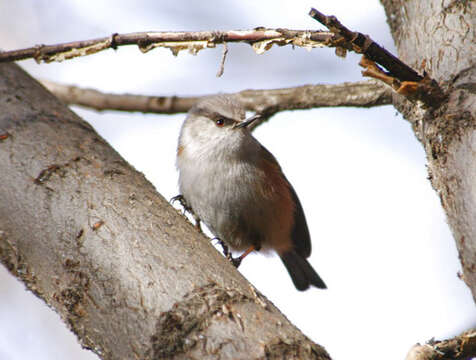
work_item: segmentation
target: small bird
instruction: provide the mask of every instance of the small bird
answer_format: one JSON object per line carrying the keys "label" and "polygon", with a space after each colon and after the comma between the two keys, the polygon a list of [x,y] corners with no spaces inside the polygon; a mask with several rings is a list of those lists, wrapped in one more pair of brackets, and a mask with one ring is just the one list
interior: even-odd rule
{"label": "small bird", "polygon": [[309,232],[301,204],[293,188],[284,175],[275,157],[252,136],[248,127],[258,118],[257,114],[245,121],[245,108],[235,99],[227,94],[204,98],[191,108],[182,126],[178,143],[176,164],[179,171],[179,187],[181,195],[175,198],[182,199],[186,209],[190,210],[196,218],[205,223],[213,234],[233,250],[244,251],[242,255],[233,261],[236,266],[252,251],[273,250],[280,256],[296,288],[302,291],[308,289],[312,285],[318,288],[326,289],[326,285],[307,260],[311,253],[311,245]]}

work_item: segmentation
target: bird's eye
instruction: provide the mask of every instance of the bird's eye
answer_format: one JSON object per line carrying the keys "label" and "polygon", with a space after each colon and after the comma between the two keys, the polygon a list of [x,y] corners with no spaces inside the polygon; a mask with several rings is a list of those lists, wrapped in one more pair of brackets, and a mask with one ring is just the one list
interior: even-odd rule
{"label": "bird's eye", "polygon": [[222,118],[220,118],[215,121],[217,126],[221,127],[222,126],[224,125],[224,119]]}

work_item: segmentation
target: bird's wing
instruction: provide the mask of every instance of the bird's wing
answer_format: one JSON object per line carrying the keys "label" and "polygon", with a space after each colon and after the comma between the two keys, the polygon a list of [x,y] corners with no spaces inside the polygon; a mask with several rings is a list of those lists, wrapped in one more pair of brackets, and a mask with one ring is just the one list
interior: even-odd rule
{"label": "bird's wing", "polygon": [[[303,209],[299,199],[293,187],[292,186],[283,174],[283,176],[288,186],[293,201],[295,205],[294,218],[294,223],[291,232],[291,236],[295,252],[307,259],[311,253],[311,243],[309,231]],[[275,164],[282,173],[281,168],[274,156],[263,146],[261,144],[262,155],[266,160]]]}

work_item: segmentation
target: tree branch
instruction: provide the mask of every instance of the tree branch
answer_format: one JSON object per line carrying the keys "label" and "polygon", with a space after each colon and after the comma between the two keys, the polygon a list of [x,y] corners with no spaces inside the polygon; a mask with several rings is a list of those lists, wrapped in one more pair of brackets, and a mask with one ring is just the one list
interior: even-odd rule
{"label": "tree branch", "polygon": [[182,50],[188,50],[193,54],[206,48],[212,48],[219,44],[235,42],[249,43],[258,54],[268,51],[274,43],[280,46],[289,45],[307,48],[330,46],[338,46],[335,42],[335,35],[329,32],[321,31],[307,31],[299,30],[258,28],[250,30],[212,31],[188,32],[140,32],[124,34],[114,34],[108,37],[50,45],[40,45],[24,49],[0,52],[0,62],[8,62],[34,58],[38,63],[68,60],[76,57],[90,55],[109,48],[116,49],[120,46],[129,45],[137,45],[142,52],[147,52],[157,47],[169,48],[175,56]]}
{"label": "tree branch", "polygon": [[[393,87],[398,93],[405,96],[411,100],[421,100],[426,106],[436,108],[447,98],[436,82],[428,76],[421,76],[409,66],[375,42],[370,37],[359,32],[353,32],[340,23],[338,19],[334,16],[327,16],[312,7],[309,15],[325,26],[338,37],[342,39],[342,46],[356,52],[364,55],[360,65],[367,69],[361,75],[378,79]],[[386,74],[377,64],[381,65],[389,71]]]}
{"label": "tree branch", "polygon": [[476,33],[473,26],[476,15],[476,7],[473,2],[454,2],[454,7],[444,3],[434,1],[380,0],[386,11],[389,24],[402,61],[415,67],[424,62],[425,70],[439,83],[444,85],[448,95],[445,103],[437,109],[431,108],[426,109],[411,103],[402,97],[394,97],[394,105],[412,125],[415,135],[421,142],[426,153],[429,179],[439,197],[456,243],[463,272],[462,278],[471,290],[476,301],[476,114]]}
{"label": "tree branch", "polygon": [[196,231],[192,224],[169,204],[144,177],[123,160],[93,129],[14,64],[0,64],[0,128],[2,132],[0,144],[0,200],[0,262],[32,291],[60,314],[85,348],[91,349],[103,359],[152,359],[177,357],[202,359],[265,358],[314,359],[329,360],[327,352],[301,333],[264,297],[245,280],[228,261],[214,249],[207,238]]}
{"label": "tree branch", "polygon": [[361,53],[371,60],[385,67],[391,75],[398,78],[402,81],[419,81],[423,79],[419,74],[385,49],[372,40],[370,37],[361,33],[351,31],[341,24],[335,16],[327,16],[317,10],[312,8],[309,14],[310,16],[328,28],[334,34],[342,36],[345,40],[353,45],[352,47],[354,51]]}
{"label": "tree branch", "polygon": [[[344,83],[336,85],[308,85],[288,88],[264,90],[244,90],[234,94],[244,105],[247,110],[261,113],[269,117],[280,111],[342,106],[347,107],[370,107],[391,104],[392,96],[392,90],[379,82],[373,80],[351,83]],[[187,112],[201,97],[151,96],[125,94],[121,95],[101,92],[93,89],[88,89],[42,80],[43,85],[66,104],[83,106],[99,111],[109,110],[132,111],[147,113],[171,114]]]}
{"label": "tree branch", "polygon": [[[364,54],[368,61],[363,75],[373,77],[384,81],[391,86],[398,92],[411,99],[421,100],[424,104],[437,108],[445,98],[437,83],[426,76],[421,76],[415,71],[376,43],[367,36],[357,32],[352,32],[344,26],[333,16],[327,16],[312,8],[309,15],[329,28],[332,32],[258,28],[248,30],[181,32],[143,32],[124,34],[115,33],[110,36],[102,38],[51,45],[39,45],[29,48],[4,52],[0,52],[0,62],[14,61],[33,58],[38,62],[62,61],[80,56],[90,55],[109,48],[115,49],[119,46],[128,45],[137,45],[143,53],[158,47],[169,48],[175,56],[182,50],[189,50],[193,55],[206,48],[214,47],[218,44],[225,44],[225,49],[218,75],[223,74],[223,65],[227,51],[226,42],[244,42],[250,44],[259,55],[268,50],[275,44],[281,46],[288,45],[304,47],[309,49],[315,47],[336,47],[337,53],[343,55],[346,50],[351,50]],[[375,63],[383,66],[390,72],[386,75]]]}
{"label": "tree branch", "polygon": [[476,354],[476,330],[469,330],[460,335],[450,339],[439,341],[431,340],[426,344],[422,345],[418,344],[412,347],[406,357],[406,360],[463,360],[473,358]]}

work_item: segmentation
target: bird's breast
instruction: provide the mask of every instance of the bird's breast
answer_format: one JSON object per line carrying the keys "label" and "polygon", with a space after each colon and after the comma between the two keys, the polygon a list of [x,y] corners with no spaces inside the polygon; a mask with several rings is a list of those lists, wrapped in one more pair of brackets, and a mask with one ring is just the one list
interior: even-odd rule
{"label": "bird's breast", "polygon": [[180,178],[179,183],[181,192],[194,211],[213,233],[234,248],[243,249],[250,245],[258,245],[271,248],[281,253],[290,248],[291,244],[290,234],[294,219],[294,206],[287,181],[282,174],[279,165],[270,161],[243,161],[239,159],[226,159],[217,155],[196,160],[187,156],[187,149],[182,149],[178,165],[180,172]]}

